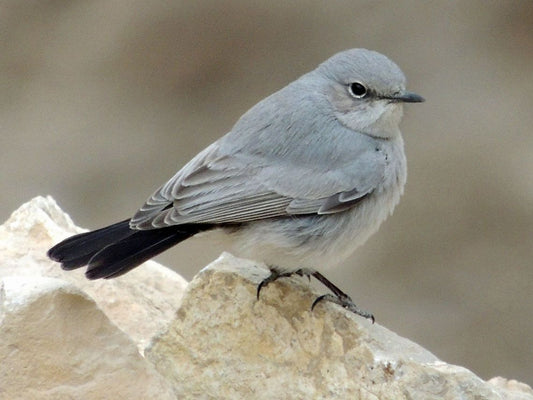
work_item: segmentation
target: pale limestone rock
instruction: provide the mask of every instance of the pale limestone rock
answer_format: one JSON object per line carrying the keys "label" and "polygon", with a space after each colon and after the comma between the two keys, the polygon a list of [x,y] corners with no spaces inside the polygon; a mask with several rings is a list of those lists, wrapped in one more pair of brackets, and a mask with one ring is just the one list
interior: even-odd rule
{"label": "pale limestone rock", "polygon": [[501,377],[494,377],[487,382],[495,387],[505,390],[503,392],[508,394],[508,397],[504,397],[507,399],[520,400],[528,400],[533,398],[533,389],[528,385],[517,381],[512,379],[508,379]]}
{"label": "pale limestone rock", "polygon": [[442,362],[426,350],[378,325],[351,314],[331,303],[321,303],[311,312],[310,306],[316,295],[298,278],[282,279],[264,289],[258,302],[255,297],[257,285],[268,273],[253,263],[226,254],[200,272],[189,285],[176,318],[167,332],[156,339],[152,347],[146,350],[146,357],[153,361],[160,373],[171,381],[177,393],[190,398],[243,399],[523,399],[533,399],[533,395],[523,391],[516,395],[513,388],[490,384],[483,381],[467,369]]}
{"label": "pale limestone rock", "polygon": [[175,399],[174,395],[169,385],[139,353],[135,343],[108,319],[105,315],[89,297],[71,284],[57,279],[38,276],[6,277],[0,280],[0,399],[42,400],[81,399]]}
{"label": "pale limestone rock", "polygon": [[[115,280],[86,281],[82,271],[64,272],[44,255],[50,245],[69,235],[80,231],[50,198],[38,197],[18,209],[0,229],[0,354],[0,399],[168,399],[172,398],[211,399],[490,399],[533,400],[533,392],[529,386],[500,378],[485,382],[466,369],[444,363],[419,346],[332,304],[320,303],[312,313],[309,308],[316,295],[301,278],[281,279],[263,290],[259,302],[255,298],[256,286],[267,274],[265,269],[227,254],[199,273],[188,287],[182,302],[183,279],[168,269],[150,262]],[[146,359],[135,350],[135,343],[141,352],[156,333],[164,331],[147,351]],[[87,296],[76,288],[88,293],[116,327]],[[158,375],[148,362],[155,364]]]}
{"label": "pale limestone rock", "polygon": [[168,325],[180,303],[185,288],[187,284],[183,278],[171,270],[152,261],[147,262],[140,267],[117,279],[90,281],[85,278],[83,268],[75,271],[63,271],[58,264],[48,259],[45,253],[52,245],[73,234],[85,231],[74,225],[70,217],[61,210],[49,195],[48,197],[36,197],[16,210],[6,222],[0,226],[0,277],[11,276],[43,276],[59,278],[70,282],[91,296],[110,319],[133,339],[141,352],[153,336]]}

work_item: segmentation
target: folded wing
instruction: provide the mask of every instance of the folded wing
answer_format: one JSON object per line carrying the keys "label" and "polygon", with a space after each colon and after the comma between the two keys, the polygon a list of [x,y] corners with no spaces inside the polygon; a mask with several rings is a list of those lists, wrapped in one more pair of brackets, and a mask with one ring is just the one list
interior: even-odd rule
{"label": "folded wing", "polygon": [[344,211],[356,205],[360,200],[374,191],[383,178],[385,159],[374,148],[364,149],[355,154],[353,160],[332,166],[309,163],[305,165],[296,165],[281,158],[274,160],[256,154],[252,156],[238,153],[233,155],[221,154],[216,141],[192,160],[170,180],[153,194],[131,220],[131,227],[137,229],[150,229],[192,223],[226,224],[246,222],[261,219],[311,214],[330,214]]}

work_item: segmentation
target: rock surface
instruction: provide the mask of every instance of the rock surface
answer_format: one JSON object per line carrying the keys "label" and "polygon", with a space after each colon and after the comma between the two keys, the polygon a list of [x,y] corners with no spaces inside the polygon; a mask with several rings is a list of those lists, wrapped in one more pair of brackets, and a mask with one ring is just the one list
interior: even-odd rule
{"label": "rock surface", "polygon": [[54,399],[134,399],[146,398],[171,399],[175,398],[169,385],[139,353],[135,344],[127,335],[114,325],[89,297],[71,284],[54,278],[18,276],[0,279],[0,399]]}
{"label": "rock surface", "polygon": [[0,276],[43,276],[57,278],[68,281],[92,297],[108,317],[134,340],[141,352],[154,335],[168,324],[179,306],[187,282],[180,276],[171,270],[151,261],[125,275],[121,279],[89,281],[85,278],[83,269],[67,272],[62,270],[57,263],[53,262],[47,258],[46,251],[54,244],[67,237],[85,231],[74,225],[69,216],[61,210],[51,197],[36,197],[16,210],[6,222],[0,226]]}
{"label": "rock surface", "polygon": [[86,281],[82,271],[62,272],[58,265],[46,259],[45,253],[51,244],[79,230],[51,199],[38,197],[20,207],[0,229],[0,399],[169,399],[173,398],[218,399],[500,399],[533,400],[533,392],[528,385],[498,377],[485,382],[466,369],[442,362],[426,350],[378,325],[351,314],[336,305],[321,302],[312,313],[309,307],[317,294],[300,278],[282,279],[264,288],[258,301],[255,296],[257,284],[268,274],[264,267],[225,254],[198,274],[183,293],[185,282],[174,272],[151,262],[116,280]]}
{"label": "rock surface", "polygon": [[525,386],[486,383],[465,368],[444,363],[423,348],[378,325],[351,314],[331,303],[322,303],[311,312],[310,306],[318,294],[313,292],[297,278],[281,280],[263,289],[259,302],[255,298],[257,284],[269,274],[253,263],[225,254],[199,273],[190,283],[182,304],[169,330],[158,338],[147,352],[147,358],[153,361],[157,369],[173,383],[176,393],[197,398],[319,399],[533,399],[531,388]]}

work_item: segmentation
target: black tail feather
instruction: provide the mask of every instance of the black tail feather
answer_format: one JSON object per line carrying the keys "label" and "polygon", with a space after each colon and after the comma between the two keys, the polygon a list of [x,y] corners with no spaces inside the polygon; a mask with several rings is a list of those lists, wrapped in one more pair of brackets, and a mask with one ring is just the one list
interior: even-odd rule
{"label": "black tail feather", "polygon": [[122,275],[146,261],[180,242],[192,236],[200,231],[199,226],[190,226],[186,226],[139,231],[124,239],[105,247],[90,259],[87,270],[85,274],[88,279],[113,278]]}
{"label": "black tail feather", "polygon": [[50,249],[47,254],[52,260],[60,262],[63,269],[70,270],[87,265],[86,275],[88,279],[113,278],[125,273],[180,242],[200,232],[212,229],[215,225],[205,224],[188,224],[148,230],[134,230],[129,228],[129,220],[125,220],[113,225],[90,232],[79,234],[68,238]]}
{"label": "black tail feather", "polygon": [[62,268],[66,270],[72,270],[87,265],[90,259],[103,248],[108,245],[121,240],[136,232],[129,228],[129,219],[117,223],[94,231],[78,234],[68,238],[51,248],[47,253],[49,258],[62,264]]}

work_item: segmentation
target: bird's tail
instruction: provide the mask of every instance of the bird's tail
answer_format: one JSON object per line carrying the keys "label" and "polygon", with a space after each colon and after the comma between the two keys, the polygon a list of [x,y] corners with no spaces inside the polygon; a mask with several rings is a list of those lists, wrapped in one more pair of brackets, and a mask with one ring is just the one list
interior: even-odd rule
{"label": "bird's tail", "polygon": [[47,254],[53,260],[61,263],[63,269],[70,270],[88,265],[85,275],[88,279],[113,278],[121,275],[138,266],[142,263],[184,240],[202,231],[212,229],[213,226],[206,224],[189,224],[149,230],[134,230],[129,228],[129,220],[125,220],[94,231],[79,234],[66,239],[50,249]]}

